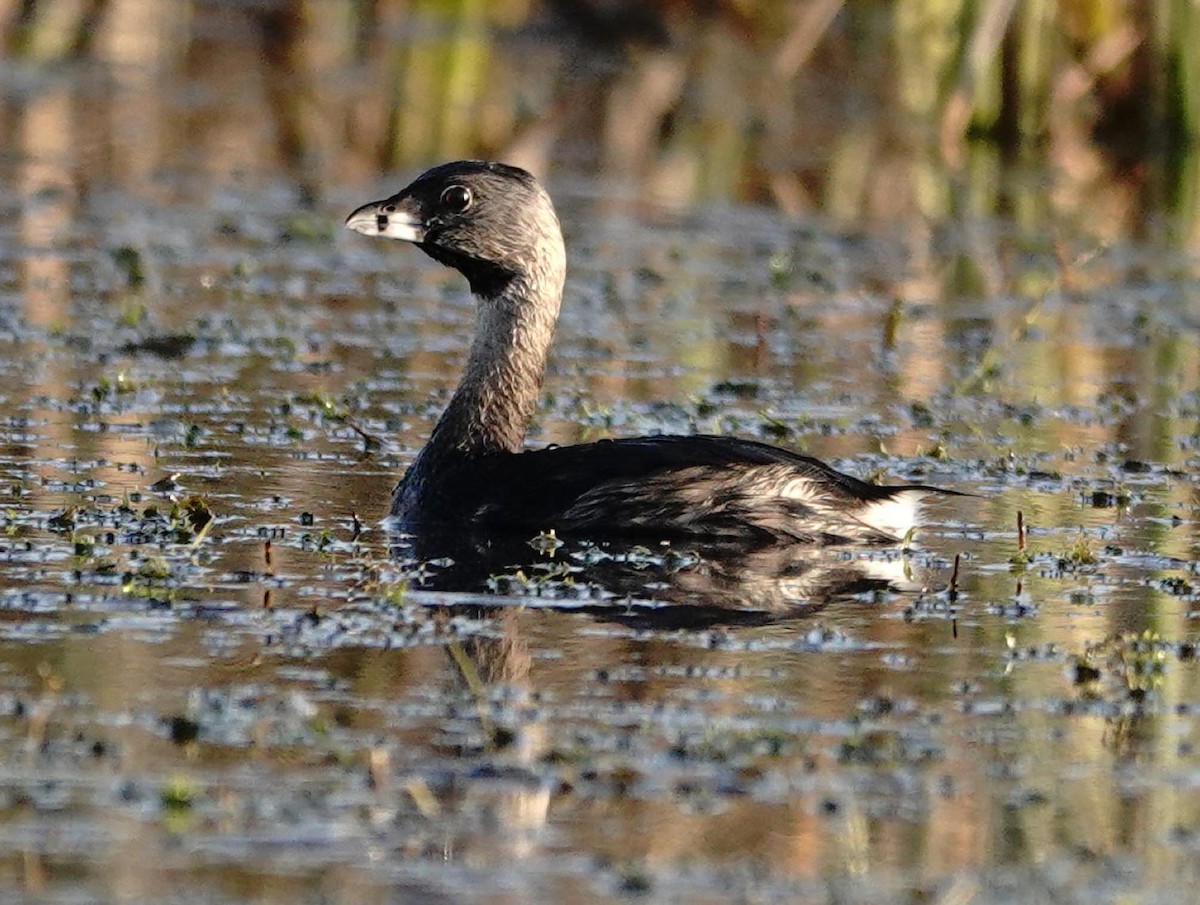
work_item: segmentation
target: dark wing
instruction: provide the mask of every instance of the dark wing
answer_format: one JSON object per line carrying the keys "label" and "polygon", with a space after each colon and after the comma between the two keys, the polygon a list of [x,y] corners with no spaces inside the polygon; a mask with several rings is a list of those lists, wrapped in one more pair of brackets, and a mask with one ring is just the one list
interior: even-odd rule
{"label": "dark wing", "polygon": [[508,459],[514,478],[520,472],[552,482],[554,488],[573,498],[601,483],[643,479],[659,473],[690,468],[745,468],[751,466],[784,465],[799,475],[827,484],[833,493],[845,496],[847,500],[876,499],[885,494],[886,489],[834,470],[817,459],[767,444],[725,436],[693,435],[681,436],[671,435],[596,441],[591,443],[529,451]]}
{"label": "dark wing", "polygon": [[485,458],[465,469],[459,491],[479,503],[467,517],[482,524],[538,531],[552,528],[563,532],[620,533],[638,532],[660,536],[708,534],[752,538],[788,537],[800,541],[889,540],[895,537],[859,521],[855,514],[873,502],[887,500],[912,489],[927,491],[933,488],[899,488],[874,485],[834,470],[818,460],[769,445],[740,439],[699,435],[620,439]]}

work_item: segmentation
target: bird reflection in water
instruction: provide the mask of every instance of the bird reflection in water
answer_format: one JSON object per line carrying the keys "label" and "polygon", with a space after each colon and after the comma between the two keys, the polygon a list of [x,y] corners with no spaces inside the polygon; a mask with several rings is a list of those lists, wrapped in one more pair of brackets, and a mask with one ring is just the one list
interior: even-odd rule
{"label": "bird reflection in water", "polygon": [[392,555],[413,578],[413,590],[433,592],[446,603],[478,607],[498,607],[514,601],[548,608],[585,612],[607,621],[648,628],[699,628],[723,625],[752,625],[812,615],[836,601],[860,601],[898,593],[913,594],[945,588],[949,571],[935,557],[895,546],[852,546],[762,545],[714,542],[639,543],[628,539],[597,541],[542,535],[533,538],[495,533],[424,531],[418,534],[392,534]]}

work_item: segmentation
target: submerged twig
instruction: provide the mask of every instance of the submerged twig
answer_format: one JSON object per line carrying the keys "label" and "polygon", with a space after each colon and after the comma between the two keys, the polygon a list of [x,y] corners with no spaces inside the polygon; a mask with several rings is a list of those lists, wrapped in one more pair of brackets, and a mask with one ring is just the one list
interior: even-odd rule
{"label": "submerged twig", "polygon": [[1094,259],[1104,251],[1105,245],[1098,245],[1083,252],[1068,261],[1062,242],[1055,242],[1054,249],[1057,272],[1051,286],[1030,302],[1017,324],[1003,340],[990,346],[974,369],[957,383],[953,389],[954,395],[964,394],[976,388],[996,372],[999,362],[1014,344],[1027,334],[1040,318],[1045,304],[1053,294],[1064,292],[1074,285],[1074,273],[1082,265]]}

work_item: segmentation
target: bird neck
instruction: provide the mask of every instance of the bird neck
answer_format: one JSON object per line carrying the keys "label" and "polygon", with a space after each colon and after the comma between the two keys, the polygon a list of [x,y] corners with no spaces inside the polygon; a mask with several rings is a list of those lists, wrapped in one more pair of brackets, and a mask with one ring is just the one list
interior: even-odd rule
{"label": "bird neck", "polygon": [[557,273],[516,275],[490,295],[477,297],[475,333],[461,382],[433,432],[425,454],[435,460],[443,456],[472,456],[498,452],[519,452],[523,446],[526,430],[536,407],[562,295],[563,279],[561,270]]}

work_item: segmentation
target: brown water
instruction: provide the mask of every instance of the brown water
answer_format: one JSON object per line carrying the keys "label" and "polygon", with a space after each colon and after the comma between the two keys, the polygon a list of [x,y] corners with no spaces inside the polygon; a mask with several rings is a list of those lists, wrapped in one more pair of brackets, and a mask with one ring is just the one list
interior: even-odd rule
{"label": "brown water", "polygon": [[[766,65],[727,22],[703,27],[686,54],[638,50],[622,63],[595,59],[530,25],[459,17],[452,41],[429,9],[389,24],[391,39],[348,61],[347,4],[310,5],[303,61],[273,57],[229,6],[122,5],[93,59],[68,64],[46,55],[3,59],[0,80],[0,886],[4,902],[420,902],[445,901],[1174,902],[1195,878],[1200,832],[1195,464],[1200,415],[1195,214],[1151,162],[1137,180],[1095,166],[1096,149],[1077,147],[1055,167],[1004,165],[985,147],[958,171],[888,137],[895,128],[868,66],[834,99],[818,74],[789,83],[811,123],[771,124],[766,145],[732,151],[756,133],[724,112]],[[422,443],[454,383],[472,313],[461,279],[404,246],[370,242],[339,229],[345,212],[441,158],[491,152],[538,168],[558,202],[572,255],[569,292],[534,444],[649,432],[733,432],[816,453],[855,473],[934,482],[980,495],[940,507],[915,551],[859,550],[736,558],[713,567],[644,549],[608,570],[581,568],[599,554],[576,546],[499,564],[494,581],[445,590],[445,568],[392,557],[383,520],[392,482]],[[381,130],[391,46],[409,67],[401,119],[415,133],[395,175],[381,180],[369,136]],[[612,112],[664,82],[689,98],[670,136],[652,137]],[[467,117],[422,95],[417,69],[438,85],[492,75]],[[833,115],[848,98],[866,104],[858,118]],[[755,95],[747,120],[782,101]],[[1017,512],[1029,526],[1028,549],[1018,551]]]}

